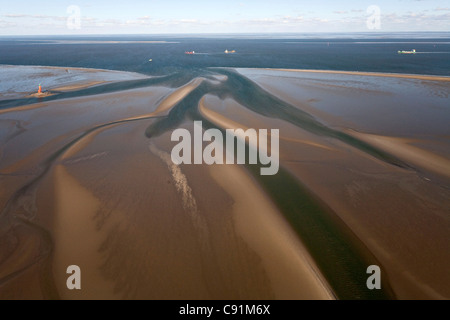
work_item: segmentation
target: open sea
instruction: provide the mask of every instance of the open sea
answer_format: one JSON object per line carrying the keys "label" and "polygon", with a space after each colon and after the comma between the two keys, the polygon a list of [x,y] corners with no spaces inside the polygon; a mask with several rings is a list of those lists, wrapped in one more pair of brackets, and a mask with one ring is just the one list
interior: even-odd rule
{"label": "open sea", "polygon": [[[0,37],[0,64],[97,68],[137,72],[153,75],[161,75],[186,69],[198,69],[210,67],[279,68],[359,71],[440,75],[450,76],[450,32],[430,33],[416,33],[294,34],[252,35],[172,35],[67,36]],[[398,50],[411,50],[416,49],[417,54],[398,54]],[[225,50],[236,50],[235,54],[225,54]],[[185,51],[195,51],[196,55],[186,55]]]}

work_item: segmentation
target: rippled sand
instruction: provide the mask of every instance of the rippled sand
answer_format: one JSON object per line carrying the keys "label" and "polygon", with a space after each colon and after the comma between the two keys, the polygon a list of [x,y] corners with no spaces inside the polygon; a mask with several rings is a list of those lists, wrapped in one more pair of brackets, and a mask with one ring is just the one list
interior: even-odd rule
{"label": "rippled sand", "polygon": [[[284,70],[231,69],[214,68],[191,75],[189,71],[136,83],[136,88],[103,87],[96,83],[98,91],[85,91],[73,83],[76,95],[0,110],[0,299],[345,299],[374,298],[429,299],[450,298],[450,249],[449,236],[450,180],[447,97],[450,89],[447,81],[439,78],[403,78],[350,74],[296,72]],[[169,137],[175,128],[185,128],[193,133],[193,120],[202,120],[205,126],[223,130],[235,128],[280,129],[280,172],[276,176],[260,177],[259,167],[236,165],[174,165],[169,155],[175,144]],[[377,263],[382,269],[383,291],[373,293],[366,288],[366,267]],[[66,267],[74,264],[81,267],[83,289],[71,291],[66,288]],[[434,126],[424,122],[434,119]]]}

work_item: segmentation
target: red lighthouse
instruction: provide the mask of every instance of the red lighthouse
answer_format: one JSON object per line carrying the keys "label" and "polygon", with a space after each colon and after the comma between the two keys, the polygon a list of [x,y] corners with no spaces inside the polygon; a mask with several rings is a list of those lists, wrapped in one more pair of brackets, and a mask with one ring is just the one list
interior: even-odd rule
{"label": "red lighthouse", "polygon": [[39,84],[38,93],[39,94],[43,93],[42,92],[41,84]]}

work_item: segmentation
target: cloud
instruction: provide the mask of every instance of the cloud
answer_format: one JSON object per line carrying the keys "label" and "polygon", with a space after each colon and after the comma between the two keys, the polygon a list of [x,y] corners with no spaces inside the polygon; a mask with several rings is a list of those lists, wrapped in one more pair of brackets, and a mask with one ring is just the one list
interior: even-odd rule
{"label": "cloud", "polygon": [[3,17],[10,18],[22,18],[27,17],[30,15],[20,14],[7,14],[3,15]]}
{"label": "cloud", "polygon": [[4,20],[0,20],[0,28],[7,28],[16,27],[17,25],[18,24],[8,21]]}
{"label": "cloud", "polygon": [[[423,11],[424,12],[410,12],[400,15],[393,13],[386,14],[381,16],[382,24],[391,28],[392,29],[399,29],[405,26],[413,26],[415,30],[421,31],[440,30],[450,30],[450,12],[444,13],[434,14]],[[439,26],[439,29],[436,27]]]}
{"label": "cloud", "polygon": [[[366,23],[367,17],[365,10],[354,9],[350,11],[335,11],[336,18],[327,18],[317,15],[299,15],[295,16],[285,15],[281,15],[251,19],[242,19],[214,20],[184,19],[162,20],[156,20],[148,16],[143,16],[129,21],[114,24],[124,27],[155,27],[151,30],[158,30],[164,32],[176,32],[182,30],[181,32],[201,31],[210,32],[256,32],[262,30],[266,32],[311,32],[318,31],[322,32],[335,31],[367,31]],[[450,14],[444,10],[440,10],[433,13],[424,11],[420,12],[411,12],[403,14],[381,12],[382,29],[387,31],[394,30],[398,31],[419,30],[436,30],[436,24],[450,30]],[[204,26],[210,26],[206,31]],[[350,12],[355,13],[350,16]]]}
{"label": "cloud", "polygon": [[199,23],[199,20],[195,19],[183,19],[179,20],[179,22],[184,23],[191,23],[196,24],[194,23]]}
{"label": "cloud", "polygon": [[[188,16],[178,19],[159,19],[150,14],[123,19],[115,18],[103,19],[99,17],[81,16],[81,29],[73,32],[87,33],[91,32],[106,33],[143,33],[150,32],[154,33],[203,32],[237,33],[242,32],[319,32],[347,32],[351,31],[360,32],[367,31],[367,15],[364,9],[352,9],[340,10],[316,13],[310,11],[302,13],[298,10],[294,10],[289,13],[251,18],[245,14],[228,18],[219,18],[212,16],[205,19],[193,19]],[[381,31],[441,31],[450,30],[450,7],[432,7],[427,10],[404,13],[381,11]],[[39,27],[45,27],[48,32],[53,27],[59,30],[67,29],[66,23],[69,16],[62,16],[39,14],[15,14],[11,13],[0,15],[0,28],[11,28],[15,27],[40,32]]]}
{"label": "cloud", "polygon": [[46,15],[42,15],[18,14],[6,14],[2,16],[6,18],[10,18],[17,19],[15,18],[22,19],[47,19],[59,21],[65,21],[67,20],[67,16],[54,16]]}

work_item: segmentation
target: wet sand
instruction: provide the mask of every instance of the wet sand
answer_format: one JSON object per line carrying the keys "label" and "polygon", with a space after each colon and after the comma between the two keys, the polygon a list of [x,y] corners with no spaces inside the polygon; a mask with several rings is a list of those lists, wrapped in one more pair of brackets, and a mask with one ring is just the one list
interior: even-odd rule
{"label": "wet sand", "polygon": [[[395,88],[381,75],[345,73],[315,73],[313,78],[306,72],[246,69],[217,69],[201,77],[193,78],[178,86],[168,86],[167,82],[146,87],[25,105],[0,111],[0,244],[0,299],[354,299],[363,298],[448,299],[450,295],[450,249],[449,236],[450,179],[448,129],[441,118],[449,116],[446,95],[450,90],[446,81],[438,77],[414,78],[395,77]],[[174,165],[169,155],[175,144],[170,138],[173,129],[184,128],[193,134],[193,120],[202,120],[206,126],[220,129],[247,128],[280,130],[280,173],[273,177],[262,178],[254,167],[238,165]],[[400,117],[407,106],[427,120],[436,117],[436,125],[429,129],[418,120],[409,126],[382,121],[389,108],[392,118]],[[365,267],[376,263],[382,268],[383,292],[376,296],[365,287]],[[82,291],[72,291],[66,288],[66,268],[74,263],[82,269]],[[379,100],[383,107],[366,102],[367,98]],[[408,105],[416,99],[429,105]],[[378,119],[371,114],[383,113]],[[75,92],[82,87],[70,87]]]}
{"label": "wet sand", "polygon": [[9,99],[17,99],[23,97],[37,97],[37,89],[41,83],[45,96],[53,95],[59,92],[68,92],[90,87],[101,84],[121,81],[143,79],[148,78],[148,76],[130,72],[124,72],[108,70],[65,67],[24,66],[5,65],[0,65],[0,77],[2,81],[0,85],[0,100]]}
{"label": "wet sand", "polygon": [[391,77],[395,78],[412,79],[426,80],[439,81],[450,81],[450,77],[446,76],[423,75],[411,74],[386,73],[368,72],[359,72],[345,71],[323,70],[299,69],[263,69],[266,70],[284,71],[293,72],[320,73],[325,74],[330,74],[353,75],[364,76],[389,78]]}

